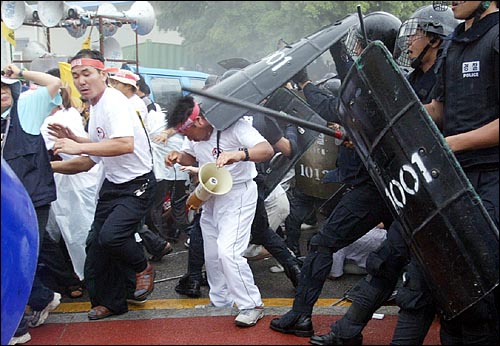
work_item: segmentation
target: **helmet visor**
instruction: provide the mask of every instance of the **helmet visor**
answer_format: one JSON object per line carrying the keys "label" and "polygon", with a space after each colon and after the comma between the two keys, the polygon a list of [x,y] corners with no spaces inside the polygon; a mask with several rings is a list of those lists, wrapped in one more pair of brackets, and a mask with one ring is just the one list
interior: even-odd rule
{"label": "helmet visor", "polygon": [[411,67],[411,60],[409,56],[408,49],[411,43],[416,40],[425,37],[425,28],[422,27],[420,20],[415,18],[405,21],[401,26],[396,40],[395,49],[393,55],[395,59],[400,66]]}
{"label": "helmet visor", "polygon": [[344,44],[347,52],[353,59],[359,56],[366,47],[364,40],[362,36],[358,27],[353,25],[348,31]]}

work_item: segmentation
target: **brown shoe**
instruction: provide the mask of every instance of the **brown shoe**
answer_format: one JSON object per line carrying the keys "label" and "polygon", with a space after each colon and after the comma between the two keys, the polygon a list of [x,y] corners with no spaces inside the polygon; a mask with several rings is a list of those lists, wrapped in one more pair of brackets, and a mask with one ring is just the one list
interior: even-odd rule
{"label": "brown shoe", "polygon": [[154,255],[150,257],[150,261],[157,262],[161,261],[162,258],[173,251],[173,248],[169,242],[166,242],[166,243],[162,251],[159,255]]}
{"label": "brown shoe", "polygon": [[137,300],[144,300],[147,296],[151,294],[154,288],[154,284],[155,272],[153,266],[148,262],[146,269],[142,272],[136,274],[136,289],[134,293],[134,298]]}
{"label": "brown shoe", "polygon": [[88,313],[88,319],[91,320],[96,320],[103,319],[110,316],[115,315],[115,313],[104,306],[94,306]]}

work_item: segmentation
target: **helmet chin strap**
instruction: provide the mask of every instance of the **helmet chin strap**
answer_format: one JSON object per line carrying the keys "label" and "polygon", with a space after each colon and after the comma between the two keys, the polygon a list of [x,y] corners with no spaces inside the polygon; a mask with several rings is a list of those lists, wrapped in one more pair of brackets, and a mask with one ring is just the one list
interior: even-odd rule
{"label": "helmet chin strap", "polygon": [[436,42],[437,38],[435,37],[433,37],[418,56],[418,57],[412,60],[410,66],[414,69],[416,69],[420,67],[422,63],[424,57],[431,46]]}
{"label": "helmet chin strap", "polygon": [[473,25],[474,24],[480,20],[481,15],[488,9],[491,3],[491,1],[481,1],[481,2],[478,7],[470,16],[465,19],[466,20],[474,19]]}

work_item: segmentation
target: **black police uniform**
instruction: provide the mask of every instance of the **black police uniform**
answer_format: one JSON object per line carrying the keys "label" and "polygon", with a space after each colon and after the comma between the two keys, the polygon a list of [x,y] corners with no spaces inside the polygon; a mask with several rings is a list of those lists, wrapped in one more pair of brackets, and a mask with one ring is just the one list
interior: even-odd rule
{"label": "black police uniform", "polygon": [[[434,98],[444,102],[443,133],[445,137],[479,128],[499,118],[499,12],[494,12],[477,21],[465,32],[463,23],[459,25],[451,36],[451,43],[444,61],[444,67],[437,83]],[[455,318],[448,321],[441,319],[441,343],[446,344],[465,344],[469,343],[498,344],[498,286],[493,292]],[[499,222],[499,146],[460,152],[455,155],[497,227]]]}
{"label": "black police uniform", "polygon": [[[312,330],[305,326],[303,318],[312,314],[313,307],[319,297],[325,281],[331,269],[333,253],[351,244],[381,222],[388,226],[393,222],[393,217],[385,202],[371,178],[362,161],[354,149],[340,145],[337,158],[337,167],[334,171],[333,176],[339,183],[347,184],[350,188],[345,192],[319,232],[311,238],[310,251],[305,259],[299,284],[296,290],[292,311],[279,318],[271,321],[271,329],[303,336],[311,335]],[[309,105],[327,121],[341,123],[337,111],[338,98],[326,93],[310,82],[304,88],[303,92]],[[297,323],[301,324],[301,330],[297,330]]]}
{"label": "black police uniform", "polygon": [[[369,275],[358,283],[350,292],[354,304],[343,317],[331,325],[331,330],[340,339],[352,339],[359,335],[370,319],[373,313],[389,298],[396,287],[399,275],[410,260],[410,253],[402,235],[402,225],[396,220],[389,228],[387,238],[378,250],[374,251],[368,256],[366,266]],[[394,344],[422,344],[435,316],[435,308],[431,293],[424,280],[420,271],[413,261],[407,265],[402,287],[397,290],[396,302],[402,308],[393,340]],[[426,73],[417,68],[406,77],[423,104],[429,103],[432,99],[432,92],[436,83],[436,74],[442,62],[438,60]]]}

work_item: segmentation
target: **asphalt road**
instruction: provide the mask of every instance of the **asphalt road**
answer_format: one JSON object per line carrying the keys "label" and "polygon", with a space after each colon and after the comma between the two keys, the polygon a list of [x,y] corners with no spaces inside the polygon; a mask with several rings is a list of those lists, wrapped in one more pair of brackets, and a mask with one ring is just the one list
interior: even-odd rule
{"label": "asphalt road", "polygon": [[[171,241],[173,248],[173,252],[163,257],[161,261],[153,263],[156,270],[155,289],[148,299],[151,301],[157,300],[174,299],[184,299],[189,298],[175,292],[174,288],[181,276],[187,272],[187,267],[188,249],[183,245],[186,239],[186,235],[182,233],[176,242]],[[293,298],[294,294],[294,288],[290,281],[283,272],[279,273],[272,273],[269,268],[278,262],[273,257],[254,261],[248,261],[254,274],[255,282],[259,288],[263,298]],[[322,293],[320,298],[340,298],[344,296],[344,293],[363,277],[362,275],[345,274],[345,275],[335,280],[326,280]],[[307,250],[306,245],[308,239],[318,230],[316,226],[308,229],[303,229],[301,236],[301,250],[302,254],[306,254]],[[71,299],[67,297],[63,297],[62,303],[88,302],[88,296],[85,291],[84,297],[77,299]],[[208,287],[201,287],[201,298],[208,298]]]}

